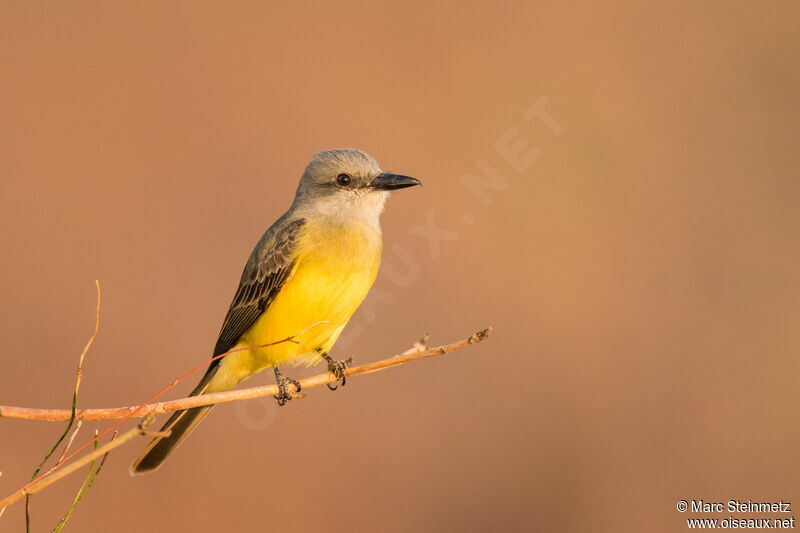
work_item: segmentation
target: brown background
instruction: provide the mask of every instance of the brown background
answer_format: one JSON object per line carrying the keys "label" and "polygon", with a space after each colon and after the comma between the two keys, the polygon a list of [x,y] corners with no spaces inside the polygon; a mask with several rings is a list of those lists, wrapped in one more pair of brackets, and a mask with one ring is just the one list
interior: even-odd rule
{"label": "brown background", "polygon": [[[76,361],[93,325],[95,277],[104,290],[100,334],[86,361],[80,406],[131,405],[209,355],[246,257],[263,230],[288,206],[302,168],[315,151],[355,145],[373,154],[385,168],[418,176],[426,186],[392,196],[383,220],[387,251],[367,312],[358,312],[338,352],[364,362],[404,350],[425,331],[435,343],[453,341],[489,324],[496,328],[491,342],[450,356],[351,381],[342,392],[318,390],[278,411],[272,401],[218,408],[159,473],[132,479],[126,471],[144,440],[116,451],[67,528],[72,531],[462,531],[684,531],[686,515],[674,510],[678,499],[792,501],[799,507],[798,291],[799,11],[797,2],[642,3],[566,6],[562,2],[341,4],[336,6],[197,2],[2,2],[0,8],[0,248],[2,255],[0,404],[68,406]],[[5,494],[21,485],[60,430],[60,424],[0,420],[0,491]],[[34,531],[48,531],[67,507],[80,481],[76,476],[33,499]],[[528,169],[518,174],[493,146],[512,126],[542,153]],[[507,183],[484,206],[460,181],[483,158]],[[522,114],[543,96],[564,131],[560,136]],[[437,252],[417,230],[429,215],[449,233]],[[0,530],[22,529],[22,506],[16,505],[0,519]],[[249,383],[272,382],[266,373]]]}

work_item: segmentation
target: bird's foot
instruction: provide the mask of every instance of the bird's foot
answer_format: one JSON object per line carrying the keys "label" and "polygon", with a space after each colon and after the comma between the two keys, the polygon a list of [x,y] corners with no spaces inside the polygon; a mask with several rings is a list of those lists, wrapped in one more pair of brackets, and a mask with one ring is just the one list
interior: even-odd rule
{"label": "bird's foot", "polygon": [[292,399],[292,394],[289,392],[287,384],[291,383],[296,388],[296,392],[300,392],[301,388],[299,381],[289,377],[284,376],[276,366],[274,370],[276,380],[279,391],[279,393],[273,397],[277,400],[279,406],[285,405],[288,401]]}
{"label": "bird's foot", "polygon": [[326,353],[322,352],[321,354],[328,364],[328,370],[337,378],[334,382],[326,384],[330,390],[337,390],[339,386],[337,382],[341,381],[341,387],[345,386],[346,382],[346,369],[352,365],[352,357],[345,360],[335,360]]}

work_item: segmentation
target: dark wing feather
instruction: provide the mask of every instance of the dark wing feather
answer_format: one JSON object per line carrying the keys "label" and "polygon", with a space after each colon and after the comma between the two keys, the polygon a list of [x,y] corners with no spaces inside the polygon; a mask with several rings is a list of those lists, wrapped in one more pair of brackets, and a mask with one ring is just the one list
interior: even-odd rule
{"label": "dark wing feather", "polygon": [[[250,328],[276,295],[294,268],[292,253],[300,229],[306,221],[298,218],[287,222],[281,218],[266,232],[253,251],[242,275],[241,281],[224,321],[214,352],[215,357],[233,348],[245,332]],[[212,364],[209,371],[221,360],[217,359]]]}

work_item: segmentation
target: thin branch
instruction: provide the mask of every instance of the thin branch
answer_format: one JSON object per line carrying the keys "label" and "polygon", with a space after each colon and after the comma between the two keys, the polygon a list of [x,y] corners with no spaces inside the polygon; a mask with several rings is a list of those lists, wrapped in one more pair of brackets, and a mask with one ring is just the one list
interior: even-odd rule
{"label": "thin branch", "polygon": [[[80,355],[76,374],[76,378],[68,424],[54,445],[37,467],[32,475],[31,480],[35,480],[39,474],[40,470],[60,445],[69,432],[76,419],[77,401],[78,393],[82,378],[82,367],[85,356],[98,334],[101,296],[99,281],[95,280],[97,294],[95,327],[93,332]],[[30,502],[29,497],[26,497],[25,508],[26,531],[30,533]],[[62,462],[77,432],[80,428],[80,421],[78,426],[68,442],[56,466]]]}
{"label": "thin branch", "polygon": [[[97,437],[74,452],[53,469],[34,480],[0,501],[0,513],[9,505],[41,490],[128,441],[138,435],[150,435],[145,430],[155,414],[195,407],[274,395],[278,392],[277,386],[263,386],[239,390],[196,396],[173,401],[152,404],[148,403],[137,407],[86,410],[78,412],[76,416],[85,420],[98,420],[125,419],[135,415],[146,415],[137,427],[123,434],[115,440],[107,443],[88,454],[69,462],[74,456],[120,423],[118,422]],[[403,364],[415,360],[442,355],[486,340],[491,332],[491,328],[486,328],[458,342],[429,349],[402,354],[345,370],[347,376],[367,374]],[[0,407],[0,417],[52,421],[69,419],[71,410],[37,409],[10,407]],[[302,388],[309,388],[333,382],[338,379],[330,373],[325,373],[307,378],[300,381]],[[293,341],[291,337],[278,342]]]}
{"label": "thin branch", "polygon": [[[152,404],[143,407],[139,406],[80,410],[76,416],[84,420],[111,420],[129,417],[138,410],[137,415],[158,414],[195,407],[243,400],[274,395],[279,392],[277,385],[266,385],[224,392],[208,394]],[[419,351],[413,349],[406,353],[347,369],[346,373],[347,377],[367,374],[420,359],[442,355],[487,340],[492,328],[487,328],[457,342]],[[69,418],[71,411],[62,409],[41,409],[5,406],[0,406],[0,418],[9,418],[44,421],[61,421]],[[300,380],[301,389],[305,390],[336,381],[336,377],[327,372]]]}
{"label": "thin branch", "polygon": [[[211,362],[235,352],[267,347],[287,342],[299,343],[294,338],[309,329],[323,323],[328,323],[328,321],[319,321],[310,325],[299,333],[280,340],[260,345],[237,348],[216,356],[186,373],[178,379],[172,381],[160,391],[154,395],[143,404],[135,408],[101,433],[66,457],[46,472],[34,478],[14,493],[27,493],[28,488],[37,484],[75,457],[82,451],[89,446],[96,443],[99,439],[115,429],[129,418],[143,414],[143,410],[178,383]],[[26,525],[29,533],[30,530],[29,499],[26,494]],[[74,398],[72,410],[70,412],[70,426],[75,419],[75,412],[76,404]],[[66,434],[66,431],[45,459],[52,453]]]}
{"label": "thin branch", "polygon": [[60,464],[64,461],[65,457],[69,450],[76,436],[82,425],[83,421],[82,419],[77,419],[77,423],[75,429],[67,442],[57,463]]}
{"label": "thin branch", "polygon": [[77,374],[74,392],[74,402],[76,401],[82,378],[82,367],[86,354],[94,341],[97,335],[99,328],[100,307],[101,299],[101,294],[99,281],[95,280],[97,294],[96,311],[96,317],[94,330],[90,338],[84,348],[80,356],[77,369]]}
{"label": "thin branch", "polygon": [[145,434],[145,430],[147,426],[152,420],[153,416],[147,416],[137,426],[122,434],[117,438],[97,448],[93,451],[67,464],[59,470],[46,477],[42,478],[27,486],[16,491],[7,497],[0,501],[0,510],[14,503],[27,496],[39,492],[48,486],[76,471],[87,464],[104,455],[135,437]]}
{"label": "thin branch", "polygon": [[[239,351],[266,347],[286,342],[291,342],[298,343],[294,339],[294,335],[281,340],[256,346],[252,346],[234,349],[214,357],[211,359],[189,371],[179,378],[171,382],[154,395],[143,404],[134,408],[127,414],[121,417],[118,421],[88,442],[84,444],[67,457],[62,459],[58,463],[45,473],[33,478],[30,482],[21,488],[20,491],[26,489],[58,469],[64,464],[72,459],[89,446],[96,442],[102,437],[114,430],[129,418],[137,417],[144,413],[145,408],[181,381],[205,366],[212,361],[219,359],[226,356],[231,353]],[[75,405],[70,413],[70,423],[75,420]],[[26,519],[29,525],[29,521],[27,512],[28,506],[28,500],[26,497]],[[302,331],[304,332],[311,327],[325,322],[317,322]]]}
{"label": "thin branch", "polygon": [[[95,470],[95,460],[92,461],[88,472],[68,511],[53,529],[53,533],[57,533],[61,532],[66,523],[85,495],[92,486],[102,469],[108,457],[109,452],[106,452],[102,457],[99,464]],[[115,440],[118,435],[118,431],[111,436],[111,441]],[[94,444],[94,449],[96,452],[98,445],[97,440]],[[97,429],[94,434],[98,435]]]}

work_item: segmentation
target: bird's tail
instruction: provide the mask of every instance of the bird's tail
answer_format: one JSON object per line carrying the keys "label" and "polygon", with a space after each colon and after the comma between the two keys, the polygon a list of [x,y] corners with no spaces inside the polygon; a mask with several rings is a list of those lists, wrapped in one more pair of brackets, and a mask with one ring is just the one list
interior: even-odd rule
{"label": "bird's tail", "polygon": [[[213,405],[192,408],[175,412],[162,427],[161,432],[170,432],[170,436],[158,437],[153,439],[139,458],[130,466],[130,473],[134,475],[150,472],[157,469],[172,452],[189,434],[209,412]],[[209,390],[213,378],[220,366],[215,364],[206,374],[190,395],[194,396],[215,391]]]}

